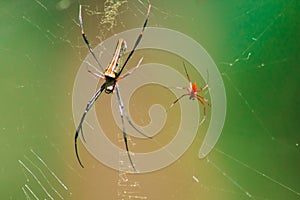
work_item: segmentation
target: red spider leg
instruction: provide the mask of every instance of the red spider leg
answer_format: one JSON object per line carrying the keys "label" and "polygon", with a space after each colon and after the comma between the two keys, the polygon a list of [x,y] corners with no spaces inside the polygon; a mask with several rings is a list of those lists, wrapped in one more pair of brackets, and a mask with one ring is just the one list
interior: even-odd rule
{"label": "red spider leg", "polygon": [[187,87],[175,87],[175,89],[180,89],[185,90],[189,88]]}
{"label": "red spider leg", "polygon": [[189,87],[167,87],[170,89],[174,89],[187,90],[189,93]]}
{"label": "red spider leg", "polygon": [[191,85],[191,81],[188,73],[184,62],[183,63],[185,72],[189,82]]}
{"label": "red spider leg", "polygon": [[191,95],[189,94],[184,94],[182,95],[174,101],[168,109],[167,111],[173,107],[179,100],[185,96]]}
{"label": "red spider leg", "polygon": [[201,92],[207,89],[208,89],[208,85],[207,83],[204,87],[198,90],[196,90],[197,92]]}
{"label": "red spider leg", "polygon": [[208,106],[211,106],[210,102],[204,97],[199,95],[197,95],[197,98],[199,98],[203,99]]}
{"label": "red spider leg", "polygon": [[206,107],[205,103],[201,100],[201,96],[198,96],[197,94],[197,99],[202,105],[204,109],[204,114],[203,118],[200,123],[199,126],[205,121],[206,117]]}

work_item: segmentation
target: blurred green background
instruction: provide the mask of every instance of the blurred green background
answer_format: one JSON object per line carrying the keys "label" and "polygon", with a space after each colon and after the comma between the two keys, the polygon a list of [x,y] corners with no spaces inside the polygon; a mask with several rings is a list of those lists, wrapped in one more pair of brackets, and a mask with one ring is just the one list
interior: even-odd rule
{"label": "blurred green background", "polygon": [[[86,169],[81,169],[76,160],[73,144],[74,133],[76,126],[73,122],[72,107],[72,94],[73,84],[78,68],[88,52],[82,40],[78,24],[78,5],[76,1],[67,0],[55,1],[38,0],[8,1],[1,0],[0,5],[0,127],[0,153],[1,157],[0,176],[0,199],[123,199],[139,199],[206,199],[215,200],[266,199],[287,200],[300,199],[300,154],[299,94],[300,77],[299,59],[300,31],[299,17],[300,2],[296,0],[263,1],[246,1],[230,0],[225,2],[217,1],[193,0],[185,1],[169,0],[163,1],[151,0],[152,8],[148,26],[169,28],[183,33],[193,38],[205,48],[218,66],[225,84],[227,99],[227,117],[222,134],[214,150],[203,160],[198,159],[198,151],[205,133],[199,131],[199,137],[179,160],[167,168],[152,173],[137,175],[125,174],[128,179],[125,185],[120,184],[120,173],[106,167],[97,161],[80,145],[81,156],[86,164]],[[82,1],[84,8],[85,29],[93,46],[115,33],[142,26],[148,2],[140,0],[122,1]],[[104,16],[102,12],[111,5]]]}

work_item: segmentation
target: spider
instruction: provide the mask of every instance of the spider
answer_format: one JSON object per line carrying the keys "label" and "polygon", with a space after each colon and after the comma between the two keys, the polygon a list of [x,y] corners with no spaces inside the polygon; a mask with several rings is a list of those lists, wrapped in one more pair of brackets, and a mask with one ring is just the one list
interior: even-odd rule
{"label": "spider", "polygon": [[92,74],[104,80],[105,81],[92,97],[89,101],[84,112],[82,116],[79,124],[76,130],[75,137],[75,150],[77,159],[81,167],[84,168],[79,156],[77,142],[80,132],[84,141],[85,141],[82,128],[83,123],[87,114],[91,108],[102,92],[104,90],[106,94],[112,94],[116,90],[119,107],[120,116],[121,116],[123,136],[126,149],[129,160],[133,169],[136,171],[132,160],[129,151],[126,132],[124,122],[124,116],[130,125],[139,133],[148,138],[152,138],[143,133],[134,126],[131,120],[127,114],[125,110],[121,96],[119,87],[117,82],[129,75],[138,68],[143,59],[143,58],[140,59],[136,67],[131,70],[122,76],[120,76],[122,72],[129,60],[132,56],[141,40],[148,21],[151,6],[149,3],[147,14],[141,31],[137,38],[133,48],[128,55],[123,65],[122,64],[127,47],[125,40],[121,38],[119,39],[115,50],[114,55],[108,67],[104,70],[94,53],[94,52],[90,45],[88,38],[83,29],[83,25],[81,11],[81,5],[79,5],[79,20],[81,32],[84,41],[93,57],[102,71],[105,71],[102,73],[95,73],[87,70]]}
{"label": "spider", "polygon": [[204,113],[203,118],[200,123],[199,125],[200,125],[205,121],[206,117],[206,105],[211,106],[210,102],[203,96],[197,94],[204,91],[209,88],[207,83],[203,88],[197,89],[197,84],[194,82],[193,84],[191,81],[188,73],[184,61],[183,63],[184,69],[188,80],[189,82],[189,87],[176,87],[176,89],[188,90],[188,93],[182,95],[173,102],[169,108],[170,109],[182,98],[185,96],[189,96],[190,101],[191,100],[195,100],[196,99],[200,102],[204,109]]}

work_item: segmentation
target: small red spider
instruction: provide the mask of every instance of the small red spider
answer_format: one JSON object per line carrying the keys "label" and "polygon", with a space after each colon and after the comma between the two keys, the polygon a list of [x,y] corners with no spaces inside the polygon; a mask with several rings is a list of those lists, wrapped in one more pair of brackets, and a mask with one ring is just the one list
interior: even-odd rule
{"label": "small red spider", "polygon": [[194,82],[193,84],[191,81],[188,73],[184,61],[183,64],[187,78],[189,82],[189,87],[176,87],[176,89],[181,89],[186,90],[189,92],[187,93],[182,95],[173,102],[169,108],[170,109],[183,97],[188,95],[190,100],[194,100],[196,99],[200,102],[204,109],[204,113],[202,121],[201,120],[200,125],[205,121],[206,117],[206,105],[211,106],[210,102],[203,96],[199,95],[198,93],[205,91],[207,88],[208,90],[208,84],[206,84],[203,88],[197,89],[197,84]]}

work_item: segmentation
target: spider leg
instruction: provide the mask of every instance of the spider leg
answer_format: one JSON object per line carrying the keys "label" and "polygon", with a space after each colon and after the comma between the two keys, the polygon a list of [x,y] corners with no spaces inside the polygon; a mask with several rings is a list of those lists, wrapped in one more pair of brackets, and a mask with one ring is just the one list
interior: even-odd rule
{"label": "spider leg", "polygon": [[124,114],[128,122],[131,126],[132,127],[139,133],[145,137],[150,138],[148,139],[152,139],[152,137],[148,136],[142,132],[136,127],[135,127],[130,118],[127,114],[125,110],[124,113]]}
{"label": "spider leg", "polygon": [[204,113],[203,118],[200,123],[199,126],[205,121],[206,117],[206,106],[204,102],[202,101],[201,97],[197,95],[197,99],[202,105],[204,109]]}
{"label": "spider leg", "polygon": [[137,171],[135,167],[134,166],[133,162],[131,158],[128,146],[127,136],[125,128],[124,119],[124,106],[120,95],[119,86],[116,84],[117,97],[119,105],[119,109],[122,123],[123,135],[124,140],[127,153],[128,157],[133,169],[135,170],[133,171]]}
{"label": "spider leg", "polygon": [[207,89],[208,89],[208,85],[207,83],[204,87],[198,90],[197,91],[197,92],[201,92]]}
{"label": "spider leg", "polygon": [[185,72],[189,82],[191,83],[191,81],[188,73],[185,65],[185,62],[183,60],[183,64]]}
{"label": "spider leg", "polygon": [[178,87],[168,87],[169,89],[173,89],[186,90],[188,91],[188,87],[182,87],[176,86]]}
{"label": "spider leg", "polygon": [[[128,115],[124,107],[123,102],[120,94],[119,102],[120,100],[122,107],[123,105],[123,111],[124,115],[126,118],[128,122],[131,126],[133,128],[139,133],[143,136],[148,138],[151,139],[153,138],[149,136],[148,136],[138,129],[132,122],[132,121]],[[117,91],[120,93],[119,86]]]}
{"label": "spider leg", "polygon": [[169,89],[173,89],[186,90],[189,94],[190,92],[190,91],[188,87],[182,87],[176,86],[178,87],[168,87]]}
{"label": "spider leg", "polygon": [[197,91],[197,92],[201,92],[207,89],[208,89],[209,75],[208,69],[207,71],[207,82],[206,80],[207,83],[204,87],[198,90]]}
{"label": "spider leg", "polygon": [[84,141],[85,141],[83,133],[82,128],[83,123],[86,116],[86,115],[93,105],[100,95],[104,89],[105,87],[105,82],[101,87],[101,88],[97,90],[97,91],[89,101],[83,114],[79,124],[76,130],[75,137],[75,150],[77,158],[78,161],[82,168],[84,168],[84,167],[81,161],[79,156],[77,143],[80,131],[81,131]]}
{"label": "spider leg", "polygon": [[186,87],[175,87],[175,89],[188,90],[188,88]]}
{"label": "spider leg", "polygon": [[100,78],[104,80],[105,80],[105,76],[103,74],[99,73],[93,72],[90,70],[87,71],[96,77],[96,78]]}
{"label": "spider leg", "polygon": [[210,102],[204,97],[199,95],[197,95],[197,98],[202,98],[200,99],[204,100],[205,103],[209,106],[211,106]]}
{"label": "spider leg", "polygon": [[149,5],[145,21],[144,22],[144,26],[143,24],[142,30],[139,35],[134,45],[133,49],[132,49],[124,63],[124,64],[120,72],[119,73],[120,75],[122,71],[125,67],[127,63],[135,51],[136,47],[137,47],[141,40],[145,29],[147,24],[150,12],[151,6],[151,4],[149,4]]}
{"label": "spider leg", "polygon": [[[189,93],[190,93],[190,88],[188,87],[176,87],[176,89],[180,89],[185,90]],[[191,85],[191,81],[190,83],[190,87],[193,87]]]}
{"label": "spider leg", "polygon": [[134,72],[137,68],[139,68],[140,65],[143,59],[143,56],[139,61],[136,67],[135,67],[122,76],[117,79],[120,80],[128,76]]}
{"label": "spider leg", "polygon": [[83,39],[87,46],[90,52],[94,58],[101,70],[104,71],[104,69],[101,65],[94,53],[94,52],[91,47],[90,44],[90,43],[84,31],[83,26],[82,16],[81,11],[82,5],[79,5],[79,21],[81,32]]}
{"label": "spider leg", "polygon": [[191,95],[189,94],[184,94],[182,95],[173,102],[167,110],[167,111],[171,109],[179,100],[185,96]]}

